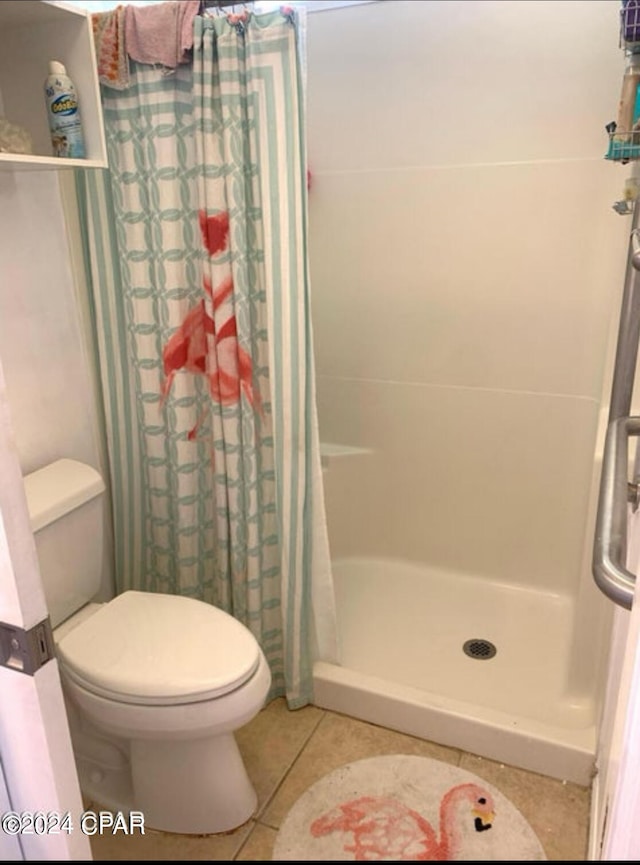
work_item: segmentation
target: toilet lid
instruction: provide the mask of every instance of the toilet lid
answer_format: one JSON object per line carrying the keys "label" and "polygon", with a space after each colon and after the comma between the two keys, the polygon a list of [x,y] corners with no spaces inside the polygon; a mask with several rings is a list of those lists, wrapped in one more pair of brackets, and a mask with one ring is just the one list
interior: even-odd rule
{"label": "toilet lid", "polygon": [[68,674],[89,690],[126,702],[160,704],[185,703],[214,698],[234,690],[249,679],[259,665],[260,651],[256,640],[247,628],[227,613],[202,601],[180,596],[131,591],[127,591],[102,606],[99,610],[68,633],[57,644],[58,655]]}

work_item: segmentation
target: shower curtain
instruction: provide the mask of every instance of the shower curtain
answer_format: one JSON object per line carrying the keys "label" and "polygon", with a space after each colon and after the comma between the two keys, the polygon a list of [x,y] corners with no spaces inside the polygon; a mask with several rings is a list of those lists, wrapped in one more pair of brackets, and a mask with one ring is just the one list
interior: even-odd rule
{"label": "shower curtain", "polygon": [[272,13],[195,19],[193,62],[171,71],[131,62],[131,86],[123,91],[101,88],[110,170],[104,173],[78,172],[76,184],[84,231],[85,267],[90,282],[111,470],[117,588],[185,594],[218,605],[247,625],[259,641],[272,670],[272,697],[284,694],[291,709],[312,701],[312,654],[336,658],[335,618],[323,498],[316,413],[306,245],[307,230],[303,58],[299,12],[287,9]]}

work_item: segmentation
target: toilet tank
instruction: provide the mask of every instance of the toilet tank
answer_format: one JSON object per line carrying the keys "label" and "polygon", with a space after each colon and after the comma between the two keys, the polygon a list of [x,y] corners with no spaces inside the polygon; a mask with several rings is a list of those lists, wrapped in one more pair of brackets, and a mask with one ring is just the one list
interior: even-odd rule
{"label": "toilet tank", "polygon": [[54,628],[94,598],[101,585],[103,557],[103,503],[105,486],[101,475],[89,465],[70,459],[61,459],[24,477],[24,484],[48,610]]}

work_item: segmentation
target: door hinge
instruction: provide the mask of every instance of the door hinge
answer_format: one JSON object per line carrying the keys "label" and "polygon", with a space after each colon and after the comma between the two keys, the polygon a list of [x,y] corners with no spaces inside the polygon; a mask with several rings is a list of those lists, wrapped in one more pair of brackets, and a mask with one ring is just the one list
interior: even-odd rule
{"label": "door hinge", "polygon": [[47,662],[54,658],[54,649],[53,634],[49,617],[32,628],[27,630],[19,628],[15,626],[0,622],[0,666],[8,668],[32,676]]}

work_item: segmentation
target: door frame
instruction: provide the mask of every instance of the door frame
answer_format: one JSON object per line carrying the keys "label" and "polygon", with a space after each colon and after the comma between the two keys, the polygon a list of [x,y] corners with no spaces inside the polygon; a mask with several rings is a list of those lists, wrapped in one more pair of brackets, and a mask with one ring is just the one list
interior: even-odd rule
{"label": "door frame", "polygon": [[[28,860],[92,860],[89,838],[82,833],[80,818],[84,809],[76,769],[57,661],[51,657],[32,675],[20,669],[19,656],[16,663],[3,649],[0,659],[0,757],[4,782],[0,791],[2,853],[20,850],[21,858]],[[4,374],[0,357],[0,523],[0,621],[19,632],[27,631],[49,619],[12,425]]]}
{"label": "door frame", "polygon": [[[640,743],[637,732],[640,721],[640,587],[637,581],[631,611],[614,604],[606,685],[599,725],[596,758],[597,772],[593,782],[588,856],[590,860],[637,860],[640,856],[640,825],[637,820],[640,806]],[[629,508],[627,522],[627,567],[634,574],[640,573],[640,509],[633,512]]]}

